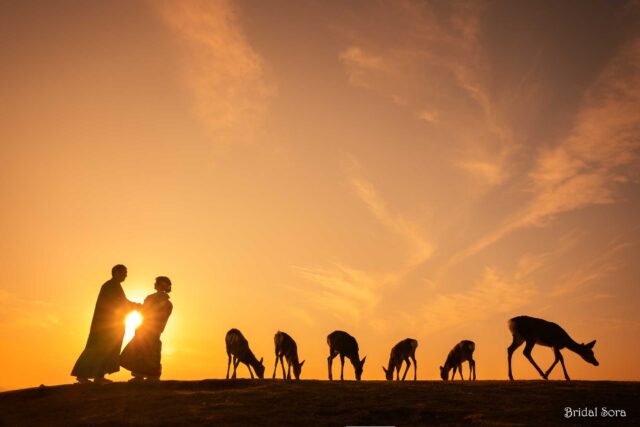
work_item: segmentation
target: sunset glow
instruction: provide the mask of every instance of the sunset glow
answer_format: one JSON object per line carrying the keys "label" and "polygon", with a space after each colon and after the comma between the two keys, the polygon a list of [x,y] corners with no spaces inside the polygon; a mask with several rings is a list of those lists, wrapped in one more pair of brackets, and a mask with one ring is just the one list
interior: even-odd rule
{"label": "sunset glow", "polygon": [[126,317],[125,322],[125,327],[126,325],[124,340],[125,343],[129,341],[133,338],[136,329],[142,324],[143,318],[138,311],[133,311]]}
{"label": "sunset glow", "polygon": [[[507,379],[508,318],[524,314],[560,323],[578,343],[597,340],[594,350],[601,366],[593,367],[571,352],[563,353],[572,379],[640,380],[640,367],[635,361],[640,341],[639,249],[640,237],[640,10],[638,2],[288,1],[169,0],[105,2],[1,2],[0,7],[0,197],[4,211],[0,227],[0,390],[73,382],[70,371],[86,343],[96,299],[114,264],[123,263],[129,270],[122,287],[130,300],[140,303],[154,291],[155,276],[171,278],[173,311],[162,337],[162,379],[223,378],[226,372],[225,334],[231,327],[241,330],[258,359],[264,357],[267,378],[272,377],[275,332],[282,329],[297,341],[304,379],[327,378],[327,334],[339,328],[358,338],[361,357],[367,356],[362,380],[382,380],[391,347],[406,337],[417,339],[418,378],[435,381],[449,349],[462,339],[474,340],[478,379]],[[517,379],[539,378],[520,348],[512,361]],[[538,345],[532,353],[541,366],[549,367],[554,352]],[[127,317],[127,339],[133,337],[135,313]],[[128,370],[109,377],[117,381],[130,379]],[[349,364],[344,377],[354,378]],[[563,378],[558,367],[551,377]]]}

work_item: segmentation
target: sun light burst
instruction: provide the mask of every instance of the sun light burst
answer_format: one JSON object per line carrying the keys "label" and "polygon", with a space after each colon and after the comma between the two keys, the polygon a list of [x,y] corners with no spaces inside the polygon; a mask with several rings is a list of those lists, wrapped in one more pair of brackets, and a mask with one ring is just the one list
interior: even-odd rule
{"label": "sun light burst", "polygon": [[135,330],[139,327],[142,322],[143,318],[141,314],[137,311],[134,311],[127,315],[125,322],[125,333],[124,342],[128,342],[132,339],[135,333]]}

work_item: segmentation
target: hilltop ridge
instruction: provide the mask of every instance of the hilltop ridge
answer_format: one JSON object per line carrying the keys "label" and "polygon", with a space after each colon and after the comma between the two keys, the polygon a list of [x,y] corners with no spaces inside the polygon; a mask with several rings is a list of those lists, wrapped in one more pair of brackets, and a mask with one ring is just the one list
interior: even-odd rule
{"label": "hilltop ridge", "polygon": [[[176,426],[207,425],[241,426],[250,425],[461,425],[616,425],[622,423],[632,424],[637,421],[636,405],[640,396],[640,382],[540,381],[489,381],[463,382],[407,381],[402,383],[378,381],[354,382],[305,380],[299,381],[267,380],[204,380],[200,381],[167,381],[145,384],[117,383],[105,385],[64,385],[11,391],[0,393],[0,426],[22,425],[26,426],[47,425],[57,426],[106,425],[147,426],[155,425]],[[580,417],[564,418],[565,408],[595,407],[626,410],[626,417]]]}

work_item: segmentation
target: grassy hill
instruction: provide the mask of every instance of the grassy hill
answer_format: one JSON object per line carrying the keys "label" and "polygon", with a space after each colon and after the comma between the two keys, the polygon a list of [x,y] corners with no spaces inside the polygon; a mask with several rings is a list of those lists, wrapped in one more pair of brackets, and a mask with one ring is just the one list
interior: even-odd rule
{"label": "grassy hill", "polygon": [[[455,382],[409,381],[403,383],[375,381],[351,382],[260,380],[204,380],[200,381],[166,381],[154,384],[67,385],[29,389],[0,393],[0,426],[29,425],[73,426],[78,425],[179,426],[202,425],[234,426],[257,425],[297,426],[318,425],[472,425],[491,426],[544,425],[638,425],[638,403],[640,399],[640,383],[635,382],[531,381],[508,382],[500,381]],[[565,418],[565,407],[576,409],[598,407],[598,418],[579,417]],[[602,407],[625,410],[627,417],[602,417]]]}

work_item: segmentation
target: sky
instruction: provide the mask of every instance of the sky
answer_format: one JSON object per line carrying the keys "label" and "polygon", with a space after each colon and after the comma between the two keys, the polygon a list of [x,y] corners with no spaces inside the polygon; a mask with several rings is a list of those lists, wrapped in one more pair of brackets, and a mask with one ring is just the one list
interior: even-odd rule
{"label": "sky", "polygon": [[[639,262],[640,226],[640,3],[636,1],[243,1],[28,1],[0,3],[0,235],[0,390],[74,382],[70,370],[85,344],[97,295],[114,264],[125,263],[130,274],[122,286],[130,300],[143,301],[159,274],[172,278],[174,310],[163,336],[163,379],[223,378],[226,373],[225,331],[240,328],[258,358],[264,357],[267,377],[273,372],[275,331],[284,330],[297,340],[304,378],[327,378],[327,335],[338,328],[357,337],[366,380],[382,380],[391,347],[406,336],[417,339],[418,378],[435,380],[449,350],[463,338],[476,341],[477,379],[507,379],[508,318],[523,314],[558,322],[579,343],[596,339],[595,354],[601,365],[595,368],[567,349],[563,351],[571,378],[591,380],[640,380],[640,366],[635,362],[640,336]],[[519,349],[513,360],[516,379],[539,378]],[[553,361],[552,350],[537,346],[532,355],[544,369]],[[130,375],[124,370],[110,377],[125,381]],[[344,376],[352,380],[354,371],[347,362]],[[558,367],[550,378],[563,378]]]}

